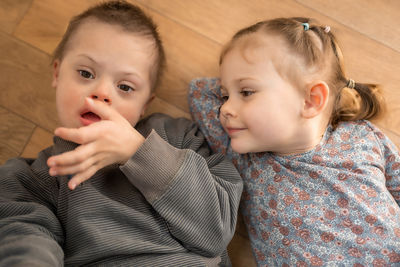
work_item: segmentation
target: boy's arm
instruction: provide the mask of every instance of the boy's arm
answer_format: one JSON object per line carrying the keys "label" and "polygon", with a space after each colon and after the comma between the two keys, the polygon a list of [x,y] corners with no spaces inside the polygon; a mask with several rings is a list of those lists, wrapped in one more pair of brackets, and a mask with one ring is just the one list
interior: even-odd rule
{"label": "boy's arm", "polygon": [[225,154],[229,143],[229,137],[223,129],[219,120],[219,110],[222,103],[219,78],[200,78],[192,81],[189,86],[189,91],[188,98],[190,111],[193,119],[199,126],[201,130],[204,134],[212,150],[216,152],[221,152]]}
{"label": "boy's arm", "polygon": [[148,136],[145,142],[134,155],[121,169],[131,181],[143,194],[156,210],[166,221],[172,235],[180,241],[188,250],[207,257],[214,257],[220,255],[226,248],[234,234],[240,197],[242,190],[242,180],[232,164],[225,160],[221,154],[211,155],[208,147],[202,134],[193,123],[185,119],[173,119],[164,115],[157,114],[141,122],[137,128],[144,136]]}
{"label": "boy's arm", "polygon": [[50,198],[46,201],[44,196],[52,190],[49,187],[47,192],[39,189],[46,183],[40,178],[36,179],[33,178],[36,174],[32,171],[26,161],[22,159],[14,159],[9,161],[4,165],[0,167],[0,266],[63,266],[63,251],[59,244],[63,242],[62,227],[50,207],[53,205]]}

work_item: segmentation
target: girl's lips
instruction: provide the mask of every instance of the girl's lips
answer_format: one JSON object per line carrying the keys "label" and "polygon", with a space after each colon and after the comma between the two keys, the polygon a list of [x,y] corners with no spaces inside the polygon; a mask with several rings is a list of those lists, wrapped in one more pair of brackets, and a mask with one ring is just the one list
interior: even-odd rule
{"label": "girl's lips", "polygon": [[226,128],[227,130],[228,135],[230,135],[230,136],[234,134],[243,130],[245,130],[245,128]]}
{"label": "girl's lips", "polygon": [[96,122],[100,121],[101,119],[98,115],[92,112],[84,112],[86,113],[82,113],[80,119],[82,124],[85,126],[89,125]]}

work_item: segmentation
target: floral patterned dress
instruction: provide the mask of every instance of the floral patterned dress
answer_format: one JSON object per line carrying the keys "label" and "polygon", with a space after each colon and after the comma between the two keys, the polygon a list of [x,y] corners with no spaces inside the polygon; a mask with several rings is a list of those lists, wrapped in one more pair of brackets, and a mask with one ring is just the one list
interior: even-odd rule
{"label": "floral patterned dress", "polygon": [[262,153],[237,154],[231,150],[228,136],[221,127],[218,117],[219,108],[221,103],[220,96],[219,80],[214,78],[200,78],[192,81],[190,85],[189,103],[193,119],[199,124],[213,150],[225,153],[236,165],[244,180],[245,185],[241,209],[249,235],[254,255],[259,266],[400,266],[400,156],[395,146],[378,128],[368,121],[343,122],[334,130],[328,127],[320,143],[312,150],[301,154],[286,156],[278,156],[268,152]]}

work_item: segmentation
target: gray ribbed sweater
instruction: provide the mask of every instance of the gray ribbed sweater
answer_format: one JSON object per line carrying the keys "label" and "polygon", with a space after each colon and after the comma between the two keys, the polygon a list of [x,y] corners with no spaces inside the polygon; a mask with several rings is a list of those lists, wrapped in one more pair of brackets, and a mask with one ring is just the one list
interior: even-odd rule
{"label": "gray ribbed sweater", "polygon": [[226,255],[226,248],[234,233],[242,185],[241,179],[234,167],[219,154],[211,155],[202,134],[193,123],[185,119],[174,119],[158,113],[140,122],[136,128],[146,137],[146,141],[124,166],[109,166],[99,171],[90,179],[73,191],[67,188],[68,176],[49,177],[46,161],[50,156],[74,149],[77,145],[55,137],[53,146],[42,151],[35,160],[19,158],[9,160],[6,164],[0,167],[0,266],[199,266],[230,265]]}

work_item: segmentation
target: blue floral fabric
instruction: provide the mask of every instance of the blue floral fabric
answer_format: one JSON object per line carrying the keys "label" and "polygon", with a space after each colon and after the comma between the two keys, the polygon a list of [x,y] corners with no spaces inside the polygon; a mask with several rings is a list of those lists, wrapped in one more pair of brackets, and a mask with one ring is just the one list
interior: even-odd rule
{"label": "blue floral fabric", "polygon": [[278,156],[268,152],[262,153],[237,154],[229,147],[229,138],[220,125],[218,114],[221,103],[220,95],[219,80],[215,78],[199,78],[190,83],[189,104],[193,119],[199,124],[213,150],[225,153],[236,165],[245,183],[241,209],[251,242],[254,255],[259,266],[400,266],[400,155],[394,144],[375,126],[370,121],[343,122],[334,130],[329,126],[320,142],[313,150],[301,154],[286,156]]}

